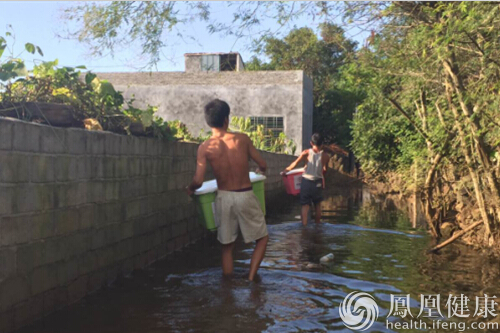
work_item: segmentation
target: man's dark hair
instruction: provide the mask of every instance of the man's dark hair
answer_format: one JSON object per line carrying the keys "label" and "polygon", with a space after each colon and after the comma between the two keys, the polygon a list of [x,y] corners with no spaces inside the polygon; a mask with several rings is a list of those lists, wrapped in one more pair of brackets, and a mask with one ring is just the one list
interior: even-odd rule
{"label": "man's dark hair", "polygon": [[223,101],[218,99],[214,99],[205,106],[204,111],[205,115],[205,119],[208,125],[213,128],[219,128],[223,127],[225,119],[229,117],[230,112],[230,108],[228,104]]}
{"label": "man's dark hair", "polygon": [[318,133],[314,133],[311,138],[311,142],[316,146],[321,146],[323,143],[323,137]]}

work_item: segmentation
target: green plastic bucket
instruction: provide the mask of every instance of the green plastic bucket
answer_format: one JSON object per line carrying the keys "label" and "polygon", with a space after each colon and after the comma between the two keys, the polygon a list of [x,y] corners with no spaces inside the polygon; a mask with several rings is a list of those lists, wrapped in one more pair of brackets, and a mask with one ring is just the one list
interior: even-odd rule
{"label": "green plastic bucket", "polygon": [[[208,230],[213,231],[217,229],[215,222],[215,202],[217,187],[216,180],[209,180],[211,181],[204,182],[201,188],[195,191],[195,197],[196,205],[199,217],[199,222]],[[250,172],[250,179],[252,183],[252,189],[258,200],[264,215],[266,214],[265,199],[265,176]]]}
{"label": "green plastic bucket", "polygon": [[215,222],[214,211],[215,213],[215,200],[216,196],[217,186],[216,180],[211,180],[203,183],[202,187],[195,191],[195,200],[199,218],[198,219],[201,224],[208,230],[216,230],[217,228]]}
{"label": "green plastic bucket", "polygon": [[265,181],[266,177],[262,175],[257,174],[253,172],[250,172],[250,179],[252,183],[252,189],[258,200],[264,215],[266,215],[265,196]]}

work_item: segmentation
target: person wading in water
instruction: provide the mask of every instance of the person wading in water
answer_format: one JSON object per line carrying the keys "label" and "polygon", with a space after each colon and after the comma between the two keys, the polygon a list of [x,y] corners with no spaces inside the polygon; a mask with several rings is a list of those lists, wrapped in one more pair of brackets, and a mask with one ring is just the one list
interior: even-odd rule
{"label": "person wading in water", "polygon": [[268,240],[268,234],[265,219],[257,198],[253,192],[249,174],[249,158],[256,162],[260,171],[264,173],[267,167],[266,163],[257,150],[248,136],[244,134],[228,132],[230,107],[227,103],[219,99],[215,99],[206,105],[204,111],[207,124],[211,127],[212,135],[209,139],[200,145],[197,155],[197,168],[192,182],[186,189],[191,196],[203,183],[207,162],[211,165],[214,174],[217,181],[218,189],[215,201],[215,219],[217,226],[218,239],[222,245],[222,268],[224,276],[233,275],[233,254],[234,245],[240,229],[246,243],[255,241],[256,245],[251,260],[248,279],[253,281],[265,254]]}
{"label": "person wading in water", "polygon": [[306,162],[305,171],[302,176],[300,192],[300,204],[302,205],[301,214],[302,223],[305,227],[308,222],[308,214],[311,203],[315,205],[315,222],[320,223],[322,214],[321,203],[323,201],[322,190],[325,186],[324,175],[327,169],[327,165],[330,157],[322,150],[323,140],[321,135],[317,133],[312,135],[310,143],[312,147],[311,149],[304,150],[299,157],[282,172],[282,174],[294,169],[298,165]]}

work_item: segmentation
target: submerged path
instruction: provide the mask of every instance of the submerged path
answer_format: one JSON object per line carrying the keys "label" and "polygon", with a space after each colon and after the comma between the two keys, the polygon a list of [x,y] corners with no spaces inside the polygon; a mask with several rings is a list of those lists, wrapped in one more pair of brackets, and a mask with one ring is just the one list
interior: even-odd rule
{"label": "submerged path", "polygon": [[[215,241],[206,239],[174,255],[130,276],[118,279],[112,286],[98,292],[26,329],[21,333],[64,333],[225,332],[316,332],[339,331],[349,332],[339,317],[339,304],[350,291],[363,291],[373,295],[380,308],[379,320],[367,332],[389,332],[384,323],[389,310],[391,294],[411,294],[413,314],[419,313],[419,300],[416,295],[440,293],[444,299],[451,293],[456,295],[465,294],[472,298],[476,295],[500,291],[498,265],[463,247],[453,245],[439,256],[425,254],[432,241],[422,229],[413,229],[407,216],[392,205],[376,200],[365,191],[356,190],[348,193],[330,193],[325,203],[325,223],[303,227],[296,218],[299,213],[298,203],[293,201],[270,212],[269,220],[270,244],[260,272],[261,283],[249,283],[246,279],[252,247],[239,242],[235,250],[236,276],[230,281],[221,278],[220,259],[220,247]],[[329,265],[319,265],[319,257],[329,253],[336,255]]]}

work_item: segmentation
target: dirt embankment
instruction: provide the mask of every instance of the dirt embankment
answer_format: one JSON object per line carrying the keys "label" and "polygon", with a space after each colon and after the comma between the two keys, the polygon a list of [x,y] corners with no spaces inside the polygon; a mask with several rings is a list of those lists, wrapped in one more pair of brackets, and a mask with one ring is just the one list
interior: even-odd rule
{"label": "dirt embankment", "polygon": [[324,150],[331,156],[328,165],[328,169],[324,179],[329,186],[363,186],[363,174],[353,156],[339,146],[333,144],[325,147]]}
{"label": "dirt embankment", "polygon": [[[481,213],[470,193],[463,190],[463,187],[459,188],[460,184],[455,187],[444,188],[447,194],[436,200],[435,205],[444,205],[446,214],[440,218],[438,227],[442,236],[437,240],[436,244],[443,243],[460,233],[460,237],[455,240],[479,250],[484,251],[493,256],[500,258],[500,242],[486,239],[483,225],[477,223],[481,220]],[[363,180],[372,193],[383,195],[396,195],[402,201],[406,202],[405,207],[410,207],[407,213],[421,216],[423,210],[422,193],[420,189],[410,188],[406,186],[400,176],[394,173],[389,173],[375,179],[367,177]],[[472,230],[466,231],[472,227]]]}

